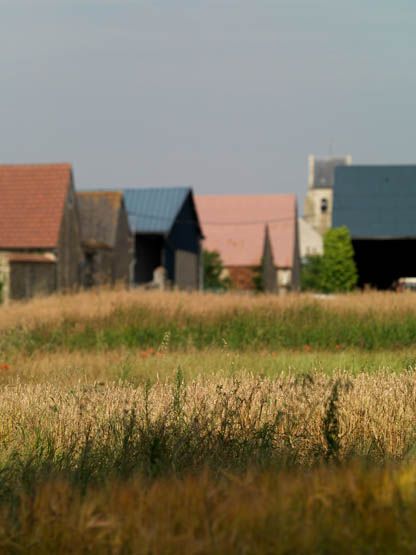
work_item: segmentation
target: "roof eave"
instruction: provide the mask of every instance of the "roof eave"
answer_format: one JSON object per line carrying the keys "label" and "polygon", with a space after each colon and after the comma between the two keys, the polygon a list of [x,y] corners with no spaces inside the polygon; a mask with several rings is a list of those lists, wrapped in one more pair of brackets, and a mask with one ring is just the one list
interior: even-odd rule
{"label": "roof eave", "polygon": [[353,241],[356,240],[369,240],[367,241],[376,240],[416,240],[416,235],[412,236],[408,235],[400,236],[390,236],[392,235],[386,236],[356,236],[352,235],[351,238]]}

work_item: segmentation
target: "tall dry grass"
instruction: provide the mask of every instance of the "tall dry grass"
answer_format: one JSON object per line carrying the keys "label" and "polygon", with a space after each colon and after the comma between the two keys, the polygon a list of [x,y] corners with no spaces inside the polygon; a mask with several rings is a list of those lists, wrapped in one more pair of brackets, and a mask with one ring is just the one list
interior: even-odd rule
{"label": "tall dry grass", "polygon": [[368,352],[360,350],[328,351],[305,349],[298,351],[291,350],[231,352],[226,346],[221,349],[198,350],[190,349],[184,351],[170,350],[163,352],[156,349],[127,349],[123,348],[111,350],[61,350],[50,352],[39,351],[28,356],[25,352],[1,353],[0,358],[0,386],[12,383],[17,380],[21,383],[41,384],[48,383],[65,390],[75,386],[97,382],[121,382],[133,385],[143,385],[146,381],[169,380],[173,379],[179,367],[187,381],[203,376],[213,380],[236,376],[249,375],[273,378],[280,375],[325,374],[329,376],[341,371],[353,375],[362,373],[377,374],[381,371],[382,375],[412,370],[416,368],[416,351],[411,348],[398,351],[387,350]]}
{"label": "tall dry grass", "polygon": [[242,475],[223,473],[219,479],[206,472],[179,480],[163,479],[150,483],[137,477],[127,482],[111,481],[106,489],[88,488],[84,496],[67,482],[58,480],[42,484],[31,495],[21,494],[18,510],[4,507],[0,514],[0,553],[44,555],[54,553],[78,555],[84,553],[120,555],[135,554],[185,554],[190,555],[235,554],[314,555],[318,554],[363,555],[413,554],[416,550],[414,524],[416,517],[416,474],[414,466],[369,469],[357,463],[347,467],[322,467],[302,473],[262,471],[251,471]]}
{"label": "tall dry grass", "polygon": [[375,375],[361,374],[352,377],[344,373],[333,375],[283,375],[274,379],[262,378],[249,375],[229,378],[201,377],[185,382],[179,372],[173,380],[133,386],[125,382],[84,384],[67,388],[54,384],[28,384],[12,383],[0,389],[0,456],[0,495],[24,484],[30,488],[45,476],[62,475],[80,484],[105,481],[110,476],[126,477],[137,472],[149,477],[167,474],[178,474],[203,468],[241,470],[253,465],[264,467],[312,466],[321,461],[344,461],[357,457],[379,462],[412,458],[416,444],[415,412],[416,404],[415,372],[396,374],[381,372]]}
{"label": "tall dry grass", "polygon": [[0,329],[5,330],[18,326],[29,328],[41,323],[55,324],[67,319],[85,320],[105,317],[118,310],[137,308],[142,308],[151,312],[163,312],[169,318],[181,313],[200,316],[205,318],[239,310],[247,311],[268,310],[279,312],[286,310],[295,310],[311,304],[323,306],[329,310],[340,311],[351,311],[361,314],[369,311],[384,314],[406,313],[410,310],[416,312],[416,295],[406,292],[401,294],[386,292],[359,292],[326,297],[318,297],[310,294],[260,295],[229,293],[221,295],[208,293],[160,292],[136,290],[124,290],[99,289],[70,295],[56,295],[32,300],[28,302],[16,302],[0,307]]}
{"label": "tall dry grass", "polygon": [[4,352],[26,352],[70,350],[96,350],[149,348],[158,349],[162,343],[168,343],[172,349],[180,350],[218,348],[224,345],[235,351],[294,349],[314,348],[336,350],[351,348],[367,350],[408,348],[416,343],[416,296],[409,294],[354,294],[335,297],[316,298],[304,295],[270,296],[188,294],[184,293],[156,293],[116,291],[96,291],[76,295],[36,300],[30,303],[14,305],[0,310],[0,350]]}
{"label": "tall dry grass", "polygon": [[415,429],[416,380],[414,371],[396,373],[383,371],[373,374],[283,374],[272,379],[246,374],[225,378],[213,375],[184,380],[180,372],[174,378],[132,385],[128,380],[69,384],[58,376],[53,383],[23,383],[14,379],[0,389],[0,553],[107,553],[111,554],[142,553],[308,553],[413,553],[415,548],[414,519],[416,515]]}

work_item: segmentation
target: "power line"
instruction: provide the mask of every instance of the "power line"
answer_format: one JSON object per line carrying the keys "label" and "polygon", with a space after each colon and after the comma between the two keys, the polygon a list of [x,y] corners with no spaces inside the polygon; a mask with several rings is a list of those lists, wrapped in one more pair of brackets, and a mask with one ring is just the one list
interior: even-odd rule
{"label": "power line", "polygon": [[[284,222],[291,221],[293,222],[297,220],[291,216],[282,218],[259,220],[243,220],[231,222],[215,221],[206,221],[201,224],[205,226],[209,225],[228,226],[258,225],[262,225]],[[172,218],[170,217],[153,214],[146,213],[142,213],[135,211],[127,211],[128,215],[130,215],[136,218],[141,218],[154,220],[167,221],[171,222]],[[195,223],[195,220],[182,219],[178,219],[177,222],[182,223],[187,223],[191,224]]]}

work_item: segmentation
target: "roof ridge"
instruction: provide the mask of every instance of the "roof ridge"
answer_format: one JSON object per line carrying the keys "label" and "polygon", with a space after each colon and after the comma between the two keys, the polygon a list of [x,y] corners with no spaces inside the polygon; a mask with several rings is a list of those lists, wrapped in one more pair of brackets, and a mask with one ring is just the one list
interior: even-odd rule
{"label": "roof ridge", "polygon": [[0,168],[32,168],[55,167],[61,167],[72,168],[72,164],[68,162],[44,162],[40,163],[10,163],[12,164],[4,163],[0,163]]}
{"label": "roof ridge", "polygon": [[109,191],[101,190],[79,190],[75,193],[78,195],[114,195],[119,197],[123,197],[123,192],[118,190],[107,190]]}
{"label": "roof ridge", "polygon": [[195,196],[199,198],[214,197],[237,197],[235,198],[251,197],[297,197],[296,193],[292,193],[288,192],[289,193],[241,193],[243,194],[237,193],[236,194],[230,193],[220,193],[216,194],[212,193],[202,194],[196,194]]}
{"label": "roof ridge", "polygon": [[174,191],[183,190],[190,191],[192,190],[192,186],[178,186],[170,185],[168,186],[155,186],[157,187],[150,186],[141,187],[143,186],[132,187],[125,187],[121,190],[123,191],[127,191],[131,192],[136,191],[171,191],[176,190]]}

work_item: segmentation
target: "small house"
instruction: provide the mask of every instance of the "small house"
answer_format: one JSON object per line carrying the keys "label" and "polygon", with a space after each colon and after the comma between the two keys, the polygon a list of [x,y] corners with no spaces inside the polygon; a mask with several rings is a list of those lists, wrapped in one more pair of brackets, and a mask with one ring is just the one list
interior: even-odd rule
{"label": "small house", "polygon": [[43,294],[74,289],[80,284],[80,269],[83,256],[81,251],[79,219],[71,164],[40,164],[38,165],[0,165],[0,279],[2,283],[2,300],[28,298],[36,294]]}
{"label": "small house", "polygon": [[162,269],[168,284],[179,289],[190,290],[199,289],[201,281],[201,245],[202,233],[194,201],[192,189],[185,187],[173,188],[140,188],[124,190],[124,196],[131,229],[134,236],[135,261],[134,266],[134,282],[138,285],[151,284],[158,285],[159,279],[155,280],[155,272],[160,277]]}
{"label": "small house", "polygon": [[204,248],[210,251],[216,251],[220,254],[226,274],[235,289],[257,289],[260,275],[263,289],[270,292],[295,290],[299,289],[300,275],[300,265],[296,195],[207,195],[196,197],[197,208],[205,237]]}
{"label": "small house", "polygon": [[118,191],[83,191],[77,193],[81,227],[81,240],[85,258],[83,269],[83,284],[87,287],[97,285],[113,285],[117,283],[129,284],[132,269],[133,251],[132,237],[129,226],[127,213],[122,193]]}

